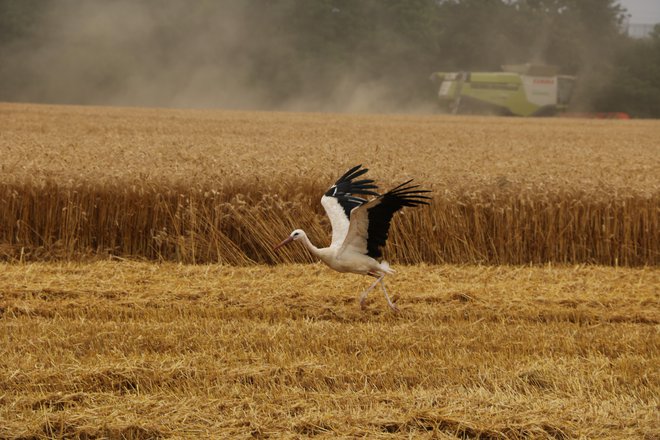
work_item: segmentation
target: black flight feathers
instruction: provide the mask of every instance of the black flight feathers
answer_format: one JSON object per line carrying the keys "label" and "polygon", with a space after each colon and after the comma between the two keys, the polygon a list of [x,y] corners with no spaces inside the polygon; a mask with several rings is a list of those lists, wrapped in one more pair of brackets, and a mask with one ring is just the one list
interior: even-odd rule
{"label": "black flight feathers", "polygon": [[430,190],[418,190],[419,185],[409,185],[412,181],[412,179],[401,184],[380,197],[380,203],[368,209],[368,215],[369,221],[367,243],[367,254],[373,258],[380,258],[382,255],[381,247],[385,245],[388,236],[391,220],[395,212],[404,207],[414,207],[420,205],[428,205],[427,200],[431,198],[422,194],[431,192]]}
{"label": "black flight feathers", "polygon": [[422,194],[432,192],[429,190],[418,190],[420,185],[409,185],[413,179],[411,179],[399,185],[382,196],[384,200],[381,204],[386,203],[389,198],[392,202],[396,200],[401,205],[399,208],[406,206],[414,207],[421,204],[428,205],[430,204],[424,200],[431,199],[431,198]]}
{"label": "black flight feathers", "polygon": [[360,169],[362,165],[357,165],[349,170],[337,180],[333,186],[324,195],[337,198],[347,217],[350,217],[350,211],[354,208],[368,201],[361,197],[357,197],[356,194],[363,195],[370,195],[379,196],[379,194],[373,190],[378,188],[371,179],[366,179],[354,181],[357,177],[359,177],[366,173],[369,169]]}
{"label": "black flight feathers", "polygon": [[367,243],[368,250],[367,254],[373,258],[380,258],[382,253],[380,248],[385,245],[387,239],[391,220],[394,213],[404,207],[414,207],[420,205],[428,205],[430,197],[423,195],[431,191],[417,189],[420,185],[410,185],[412,179],[399,185],[386,193],[381,195],[374,191],[377,187],[372,179],[353,180],[367,173],[368,169],[361,169],[361,165],[357,165],[349,170],[337,180],[333,186],[326,192],[324,196],[334,197],[338,200],[348,218],[352,209],[367,202],[367,200],[355,195],[373,195],[381,201],[368,209],[369,221]]}

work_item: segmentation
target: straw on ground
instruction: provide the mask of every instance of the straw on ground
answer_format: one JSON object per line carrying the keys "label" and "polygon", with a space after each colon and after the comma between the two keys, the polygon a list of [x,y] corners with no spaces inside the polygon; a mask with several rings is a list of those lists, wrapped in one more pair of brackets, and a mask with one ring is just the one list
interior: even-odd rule
{"label": "straw on ground", "polygon": [[529,268],[431,266],[401,267],[393,282],[401,311],[397,317],[373,302],[361,313],[355,299],[366,280],[356,275],[338,276],[323,266],[234,267],[112,262],[88,264],[0,265],[0,337],[3,342],[0,368],[0,438],[116,438],[143,439],[159,437],[222,438],[334,436],[474,438],[507,439],[538,438],[650,439],[659,436],[657,413],[660,392],[658,323],[660,273],[655,269],[598,268],[581,266]]}

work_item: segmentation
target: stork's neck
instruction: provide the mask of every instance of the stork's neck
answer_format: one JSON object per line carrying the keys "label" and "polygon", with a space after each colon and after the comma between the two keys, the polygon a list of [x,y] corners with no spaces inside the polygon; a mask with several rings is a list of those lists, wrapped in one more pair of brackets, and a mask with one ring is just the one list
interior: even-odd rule
{"label": "stork's neck", "polygon": [[313,244],[311,242],[305,233],[304,235],[303,233],[302,239],[301,239],[307,248],[315,257],[320,258],[321,258],[321,254],[319,248],[318,248]]}

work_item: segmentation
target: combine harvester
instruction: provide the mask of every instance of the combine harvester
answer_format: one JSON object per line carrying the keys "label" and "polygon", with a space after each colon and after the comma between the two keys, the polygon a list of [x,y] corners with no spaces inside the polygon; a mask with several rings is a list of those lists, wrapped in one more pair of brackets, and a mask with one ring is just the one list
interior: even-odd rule
{"label": "combine harvester", "polygon": [[558,115],[580,117],[628,119],[626,113],[590,113],[572,114],[566,113],[574,87],[576,76],[559,75],[557,67],[553,66],[530,64],[521,65],[504,65],[501,72],[437,72],[432,74],[431,79],[440,86],[438,94],[442,108],[454,114],[484,114],[526,116],[551,116]]}

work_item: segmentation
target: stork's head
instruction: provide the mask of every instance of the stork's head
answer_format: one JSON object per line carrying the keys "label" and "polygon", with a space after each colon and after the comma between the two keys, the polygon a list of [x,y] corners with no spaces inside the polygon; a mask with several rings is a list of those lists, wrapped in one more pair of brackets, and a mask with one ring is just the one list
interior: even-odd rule
{"label": "stork's head", "polygon": [[300,229],[295,229],[297,230],[292,231],[290,235],[284,240],[273,248],[276,250],[283,246],[284,246],[292,242],[301,239],[304,235],[305,237],[305,233],[304,231]]}

